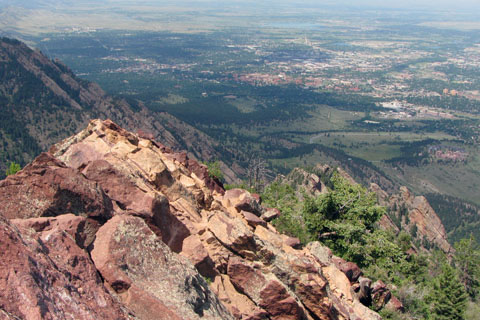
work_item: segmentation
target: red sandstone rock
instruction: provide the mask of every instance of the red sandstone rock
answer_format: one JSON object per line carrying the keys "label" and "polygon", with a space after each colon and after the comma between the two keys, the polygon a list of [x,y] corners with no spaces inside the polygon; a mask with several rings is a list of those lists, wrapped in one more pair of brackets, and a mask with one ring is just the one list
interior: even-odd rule
{"label": "red sandstone rock", "polygon": [[226,192],[225,191],[221,182],[217,179],[210,177],[208,170],[206,166],[201,164],[194,160],[188,160],[187,167],[190,170],[198,177],[204,181],[206,185],[209,190],[214,191],[222,195]]}
{"label": "red sandstone rock", "polygon": [[101,188],[94,182],[89,180],[72,168],[66,167],[64,163],[54,158],[49,153],[43,153],[17,174],[9,176],[4,180],[0,182],[0,214],[10,219],[19,218],[31,218],[49,216],[56,216],[68,213],[94,218],[101,221],[105,221],[112,216],[112,204]]}
{"label": "red sandstone rock", "polygon": [[381,309],[388,303],[392,296],[390,291],[386,286],[381,280],[378,280],[372,285],[371,290],[371,294],[372,304],[375,310],[377,310],[377,311]]}
{"label": "red sandstone rock", "polygon": [[165,313],[167,319],[233,319],[209,288],[205,281],[197,272],[191,264],[178,255],[174,253],[151,231],[143,220],[137,217],[122,215],[113,218],[100,228],[91,253],[95,265],[108,285],[119,295],[125,305],[140,315],[140,319],[158,319],[158,313],[148,314],[143,310],[153,310],[158,311],[167,310],[171,313]]}
{"label": "red sandstone rock", "polygon": [[272,221],[274,219],[279,217],[281,213],[279,212],[281,211],[275,208],[269,208],[265,210],[266,211],[262,214],[261,218],[268,222]]}
{"label": "red sandstone rock", "polygon": [[295,237],[288,237],[284,240],[285,242],[285,244],[291,247],[296,248],[300,247],[301,245],[301,240]]}
{"label": "red sandstone rock", "polygon": [[260,205],[256,198],[251,195],[248,191],[241,189],[233,189],[226,191],[223,200],[227,206],[235,207],[239,212],[243,210],[253,213],[259,216],[263,213],[263,209]]}
{"label": "red sandstone rock", "polygon": [[305,313],[303,309],[291,295],[287,293],[286,289],[279,281],[273,280],[268,281],[260,271],[256,270],[246,262],[236,258],[232,258],[229,262],[227,273],[235,287],[241,292],[245,294],[269,314],[271,319],[305,319]]}
{"label": "red sandstone rock", "polygon": [[405,311],[404,307],[402,303],[399,299],[392,295],[390,300],[388,302],[385,307],[388,309],[396,311],[403,312]]}
{"label": "red sandstone rock", "polygon": [[22,234],[0,215],[0,281],[0,305],[3,310],[18,319],[120,319],[127,319],[127,313],[122,309],[121,305],[112,298],[103,285],[91,260],[86,252],[78,247],[73,239],[66,233],[57,227],[53,229],[37,233],[33,229],[27,230]]}
{"label": "red sandstone rock", "polygon": [[100,226],[98,222],[94,220],[79,216],[76,216],[72,214],[68,214],[55,217],[48,217],[25,219],[12,219],[11,222],[19,228],[30,229],[40,232],[49,231],[55,229],[62,230],[71,236],[75,241],[79,247],[84,249],[90,246],[94,239],[97,231]]}
{"label": "red sandstone rock", "polygon": [[208,228],[223,245],[232,250],[238,253],[245,250],[251,251],[255,251],[255,242],[253,239],[253,234],[245,224],[239,223],[239,219],[235,219],[224,212],[219,211],[213,214],[208,222]]}
{"label": "red sandstone rock", "polygon": [[259,305],[266,310],[271,315],[271,319],[283,319],[287,320],[290,319],[294,320],[307,318],[303,310],[294,298],[288,294],[286,290],[279,282],[275,281],[271,281],[265,285],[265,286],[260,292],[260,297],[261,299]]}
{"label": "red sandstone rock", "polygon": [[[44,155],[35,162],[39,170],[28,169],[6,180],[17,184],[1,182],[0,186],[26,185],[32,181],[39,190],[51,190],[60,185],[68,195],[74,194],[75,206],[89,208],[72,215],[15,221],[23,233],[36,234],[43,239],[56,239],[53,234],[61,234],[65,241],[56,243],[51,260],[63,274],[61,285],[75,287],[79,283],[76,277],[64,277],[81,272],[74,261],[60,251],[75,251],[81,246],[89,248],[97,270],[101,274],[110,293],[105,299],[113,299],[102,312],[109,316],[96,316],[89,319],[117,319],[118,306],[130,309],[134,318],[147,319],[194,319],[202,317],[208,319],[231,319],[233,314],[236,319],[352,319],[379,320],[379,315],[362,305],[351,293],[352,285],[332,261],[332,253],[318,242],[297,251],[298,241],[276,232],[256,197],[243,190],[230,190],[225,195],[210,184],[206,167],[151,140],[130,134],[109,121],[94,120],[85,130],[53,147],[51,151],[54,156]],[[97,194],[101,194],[107,205],[107,214],[93,206]],[[67,213],[68,206],[58,206],[55,215]],[[71,177],[80,185],[72,185],[71,181],[58,183],[55,179],[67,180]],[[38,258],[30,255],[36,265],[42,265],[42,254]],[[81,227],[84,223],[97,222],[95,227]],[[88,263],[77,264],[89,273]],[[199,273],[211,280],[210,287],[204,280]],[[87,279],[92,291],[98,287]],[[35,298],[28,302],[32,305],[38,304]],[[61,244],[70,242],[76,249]],[[4,201],[17,201],[15,196]],[[88,245],[96,232],[93,245]],[[27,248],[20,254],[29,255]],[[79,291],[92,293],[82,287]]]}
{"label": "red sandstone rock", "polygon": [[241,211],[241,213],[248,223],[251,226],[255,228],[257,225],[261,225],[265,227],[267,226],[267,225],[266,221],[263,220],[259,218],[259,217],[252,213],[247,211]]}
{"label": "red sandstone rock", "polygon": [[339,269],[345,274],[351,283],[356,282],[363,273],[359,267],[354,263],[352,262],[348,262],[343,259],[338,257],[334,257],[332,260],[333,262],[337,267]]}

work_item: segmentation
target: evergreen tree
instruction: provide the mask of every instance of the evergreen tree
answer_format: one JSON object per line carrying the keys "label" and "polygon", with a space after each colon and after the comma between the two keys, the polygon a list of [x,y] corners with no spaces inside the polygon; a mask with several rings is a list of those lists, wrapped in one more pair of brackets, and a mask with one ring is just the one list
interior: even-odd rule
{"label": "evergreen tree", "polygon": [[12,175],[16,173],[21,170],[21,168],[20,164],[14,162],[10,162],[10,164],[6,171],[5,172],[7,176],[10,175]]}
{"label": "evergreen tree", "polygon": [[442,269],[442,272],[435,282],[432,294],[433,304],[432,315],[432,319],[437,320],[463,320],[467,304],[467,294],[463,285],[460,281],[455,271],[455,269],[448,264],[445,264]]}
{"label": "evergreen tree", "polygon": [[480,288],[480,247],[472,234],[470,237],[455,243],[455,247],[456,251],[455,256],[455,265],[458,269],[460,273],[460,280],[469,295],[473,298],[478,296]]}

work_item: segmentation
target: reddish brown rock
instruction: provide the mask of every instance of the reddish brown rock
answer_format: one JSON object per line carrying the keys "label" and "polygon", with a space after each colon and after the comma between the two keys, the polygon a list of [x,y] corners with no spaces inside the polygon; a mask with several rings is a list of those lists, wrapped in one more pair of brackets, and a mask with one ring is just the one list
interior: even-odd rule
{"label": "reddish brown rock", "polygon": [[194,160],[188,160],[187,167],[193,173],[199,178],[204,181],[205,184],[209,190],[214,191],[222,195],[226,192],[225,191],[221,182],[217,179],[211,177],[208,172],[208,168],[204,165],[201,164]]}
{"label": "reddish brown rock", "polygon": [[[111,295],[139,319],[183,319],[222,319],[252,319],[348,319],[379,320],[379,315],[361,304],[351,292],[352,286],[346,276],[332,261],[332,253],[318,242],[298,250],[298,240],[280,234],[264,220],[269,220],[255,196],[243,190],[231,190],[225,194],[209,186],[206,167],[188,158],[186,154],[178,154],[149,139],[130,134],[109,121],[93,120],[85,130],[52,148],[51,165],[44,160],[40,171],[23,170],[17,184],[40,181],[48,186],[57,186],[56,177],[67,180],[71,177],[82,185],[68,186],[72,191],[84,189],[76,204],[93,210],[77,216],[51,217],[17,223],[23,232],[38,234],[41,239],[55,239],[52,232],[60,234],[79,250],[74,240],[85,247],[94,232],[81,227],[83,222],[94,221],[104,225],[97,230],[94,243],[89,248],[96,267]],[[64,276],[79,273],[76,262],[59,250],[73,251],[59,242],[51,252],[55,254],[51,259]],[[110,205],[110,215],[98,216],[90,195],[99,189]],[[32,176],[53,172],[45,181]],[[90,319],[116,319],[122,316],[97,316]],[[78,278],[67,276],[73,287],[78,286]],[[117,309],[107,304],[105,314]],[[77,265],[89,272],[88,266],[83,262]],[[364,290],[370,290],[370,285],[362,282]],[[113,211],[115,216],[105,223]],[[91,288],[96,286],[85,280]]]}
{"label": "reddish brown rock", "polygon": [[251,195],[248,191],[241,189],[233,189],[226,191],[223,200],[226,206],[230,206],[235,208],[239,212],[243,210],[253,213],[258,216],[259,216],[263,213],[263,209],[260,205],[256,198]]}
{"label": "reddish brown rock", "polygon": [[256,270],[245,261],[244,260],[234,257],[229,260],[227,273],[229,276],[231,281],[237,289],[241,293],[245,294],[255,301],[258,301],[260,297],[260,290],[265,286],[266,282],[265,278],[260,271]]}
{"label": "reddish brown rock", "polygon": [[385,284],[380,280],[378,280],[372,285],[371,290],[371,295],[372,305],[375,310],[380,310],[388,303],[392,296],[390,291]]}
{"label": "reddish brown rock", "polygon": [[301,245],[301,240],[295,237],[286,237],[285,241],[284,239],[285,244],[293,248],[299,248]]}
{"label": "reddish brown rock", "polygon": [[331,264],[332,260],[332,255],[333,257],[331,250],[317,241],[314,241],[307,244],[307,247],[311,254],[320,262],[322,266],[327,266]]}
{"label": "reddish brown rock", "polygon": [[186,318],[191,319],[233,319],[193,266],[180,256],[172,252],[148,227],[142,219],[131,216],[124,215],[114,217],[100,228],[91,253],[93,261],[107,284],[116,292],[127,306],[139,315],[141,319],[154,319],[158,318],[158,313],[145,313],[144,310],[170,310],[166,319]]}
{"label": "reddish brown rock", "polygon": [[237,291],[227,275],[221,275],[216,277],[214,283],[212,284],[212,288],[219,298],[227,307],[236,319],[249,319],[264,320],[268,319],[268,313],[264,310],[260,308],[245,295]]}
{"label": "reddish brown rock", "polygon": [[200,274],[205,277],[211,279],[215,278],[217,274],[214,263],[197,235],[192,235],[184,239],[182,243],[182,247],[181,254],[190,260],[194,265]]}
{"label": "reddish brown rock", "polygon": [[283,285],[279,281],[273,280],[268,281],[260,271],[256,270],[245,261],[237,258],[231,258],[229,262],[227,274],[229,275],[231,281],[240,292],[246,295],[268,313],[271,319],[306,319],[305,313],[303,309],[294,298],[288,293]]}
{"label": "reddish brown rock", "polygon": [[208,222],[208,228],[222,244],[231,250],[240,253],[245,250],[250,251],[256,251],[256,244],[253,238],[253,234],[247,226],[243,223],[224,212],[218,211],[213,214]]}
{"label": "reddish brown rock", "polygon": [[103,285],[91,260],[86,252],[78,247],[73,239],[59,228],[37,233],[31,229],[22,234],[0,215],[0,282],[0,305],[3,310],[17,319],[108,319],[127,319],[128,315],[116,301],[112,298]]}
{"label": "reddish brown rock", "polygon": [[343,259],[338,257],[331,258],[333,262],[337,267],[339,269],[345,274],[351,283],[356,282],[363,273],[361,269],[356,264],[352,262],[348,262]]}
{"label": "reddish brown rock", "polygon": [[287,293],[286,289],[277,281],[271,281],[260,291],[260,297],[261,299],[259,305],[269,312],[271,319],[282,319],[289,320],[306,319],[306,316],[303,310],[295,299]]}
{"label": "reddish brown rock", "polygon": [[279,210],[275,208],[269,208],[265,210],[266,211],[262,214],[261,218],[268,222],[272,221],[274,219],[279,217],[281,213],[280,210]]}
{"label": "reddish brown rock", "polygon": [[0,182],[0,214],[10,219],[19,218],[31,218],[49,216],[56,216],[68,213],[89,217],[101,221],[105,221],[112,216],[112,205],[110,200],[96,183],[85,178],[84,176],[47,153],[43,153],[17,174],[9,176],[4,180]]}
{"label": "reddish brown rock", "polygon": [[84,249],[90,246],[94,239],[96,233],[100,226],[98,222],[94,220],[79,216],[76,216],[72,214],[68,214],[55,217],[48,217],[25,219],[12,219],[11,222],[19,228],[28,229],[32,229],[37,232],[41,232],[53,230],[55,229],[62,230],[71,236],[75,241],[79,247]]}
{"label": "reddish brown rock", "polygon": [[249,225],[253,227],[254,228],[259,225],[266,227],[267,225],[266,221],[263,220],[259,218],[259,217],[252,213],[247,211],[241,211],[241,213]]}
{"label": "reddish brown rock", "polygon": [[[447,234],[443,225],[439,217],[430,205],[425,197],[421,196],[416,196],[409,191],[406,187],[400,187],[400,193],[390,197],[389,201],[390,215],[393,215],[399,221],[402,229],[411,231],[416,228],[415,236],[418,240],[423,239],[428,241],[432,244],[434,244],[447,254],[451,254],[453,250],[447,239]],[[384,217],[380,222],[382,227],[395,231],[399,230],[398,226],[393,223],[388,217]],[[376,191],[379,198],[385,197],[381,189]]]}
{"label": "reddish brown rock", "polygon": [[400,312],[404,312],[405,310],[405,309],[402,303],[399,299],[392,295],[385,307],[388,309]]}

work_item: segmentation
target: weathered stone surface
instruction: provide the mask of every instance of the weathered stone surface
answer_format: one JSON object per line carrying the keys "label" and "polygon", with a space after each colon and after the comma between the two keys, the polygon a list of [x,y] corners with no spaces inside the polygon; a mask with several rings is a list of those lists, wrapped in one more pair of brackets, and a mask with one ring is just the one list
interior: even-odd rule
{"label": "weathered stone surface", "polygon": [[211,289],[216,293],[220,300],[229,310],[235,317],[237,319],[267,319],[268,313],[264,310],[260,308],[244,294],[239,293],[231,282],[229,277],[225,275],[221,275],[216,277]]}
{"label": "weathered stone surface", "polygon": [[249,225],[254,228],[259,225],[266,227],[267,225],[266,221],[259,218],[259,217],[252,213],[247,211],[243,211],[242,209],[241,213]]}
{"label": "weathered stone surface", "polygon": [[241,189],[232,189],[227,191],[226,190],[223,200],[224,205],[228,207],[233,207],[240,212],[241,210],[247,211],[253,213],[258,216],[259,216],[263,213],[263,209],[260,205],[256,198],[251,195],[248,191]]}
{"label": "weathered stone surface", "polygon": [[154,319],[158,318],[158,313],[145,312],[144,310],[168,310],[171,312],[165,314],[165,319],[176,319],[180,318],[197,319],[233,319],[210,289],[207,284],[190,263],[171,251],[148,227],[142,219],[131,216],[124,215],[114,217],[101,227],[98,233],[91,254],[97,268],[108,285],[119,295],[123,302],[143,319]]}
{"label": "weathered stone surface", "polygon": [[402,303],[399,299],[392,295],[385,307],[388,309],[396,311],[403,312],[405,311],[404,307]]}
{"label": "weathered stone surface", "polygon": [[376,311],[381,309],[388,303],[392,296],[390,291],[385,284],[380,280],[378,280],[372,285],[371,292],[372,305]]}
{"label": "weathered stone surface", "polygon": [[54,217],[46,217],[26,219],[12,219],[11,222],[19,228],[28,229],[32,229],[37,232],[49,231],[55,229],[62,230],[71,236],[79,247],[84,249],[90,246],[94,239],[96,233],[100,226],[98,222],[95,220],[71,214],[67,214]]}
{"label": "weathered stone surface", "polygon": [[4,180],[0,182],[0,214],[10,219],[19,218],[31,218],[47,216],[55,216],[68,213],[94,218],[100,221],[105,221],[112,216],[112,204],[101,188],[94,182],[87,179],[84,176],[47,153],[43,153],[17,174],[9,176]]}
{"label": "weathered stone surface", "polygon": [[285,242],[285,244],[291,247],[295,248],[299,248],[301,245],[301,240],[295,237],[288,237],[284,240]]}
{"label": "weathered stone surface", "polygon": [[222,211],[218,211],[213,214],[208,222],[208,227],[210,230],[220,242],[228,248],[238,253],[245,250],[255,251],[255,243],[253,239],[253,234],[246,225]]}
{"label": "weathered stone surface", "polygon": [[264,288],[260,292],[260,297],[261,299],[259,304],[263,309],[267,310],[270,315],[271,319],[283,319],[288,320],[307,319],[304,311],[298,303],[292,296],[288,294],[286,290],[278,281],[272,280],[266,284]]}
{"label": "weathered stone surface", "polygon": [[[90,251],[96,269],[101,275],[113,304],[106,306],[104,313],[115,312],[121,304],[139,319],[182,319],[204,318],[209,319],[326,319],[379,319],[379,315],[367,308],[350,291],[361,284],[351,283],[333,261],[332,253],[318,242],[301,249],[298,240],[278,233],[268,221],[278,214],[269,215],[260,205],[259,198],[243,190],[230,190],[224,194],[218,183],[212,187],[205,167],[182,153],[176,153],[151,139],[131,134],[109,121],[94,120],[85,130],[53,147],[50,155],[36,160],[42,164],[41,172],[55,172],[46,181],[31,177],[42,174],[29,169],[17,174],[19,186],[30,181],[41,181],[48,186],[56,186],[55,177],[67,180],[70,176],[85,184],[66,187],[81,191],[78,206],[88,208],[74,215],[61,215],[70,212],[59,210],[53,217],[15,221],[23,233],[32,233],[42,237],[54,232],[61,234],[79,250],[83,247]],[[51,260],[68,275],[70,261],[57,250],[51,250],[58,256]],[[102,194],[107,214],[92,205],[98,199],[89,195],[96,194],[97,190]],[[77,287],[77,279],[71,277],[65,280],[65,286]],[[111,319],[121,318],[124,313],[117,317],[92,317]],[[62,175],[55,170],[68,172]]]}
{"label": "weathered stone surface", "polygon": [[356,264],[352,262],[348,262],[343,259],[338,257],[334,257],[332,260],[333,262],[337,267],[339,269],[345,274],[351,283],[356,282],[363,273],[361,269]]}
{"label": "weathered stone surface", "polygon": [[314,257],[317,258],[320,263],[324,266],[330,265],[332,261],[332,253],[330,249],[319,242],[317,241],[313,241],[313,242],[308,243],[307,248]]}
{"label": "weathered stone surface", "polygon": [[[414,228],[416,229],[416,239],[424,239],[435,245],[447,254],[451,254],[453,250],[447,239],[447,235],[444,227],[440,219],[428,202],[426,198],[422,196],[416,196],[409,191],[407,187],[401,187],[399,193],[394,195],[389,198],[386,198],[385,192],[375,185],[371,185],[371,190],[375,191],[379,200],[384,204],[389,206],[390,215],[394,215],[396,219],[400,222],[402,229],[411,230]],[[395,225],[390,217],[384,216],[380,222],[381,227],[390,230],[399,231],[399,226]],[[411,248],[415,251],[417,249]]]}
{"label": "weathered stone surface", "polygon": [[45,231],[36,233],[33,229],[26,229],[21,233],[0,215],[0,281],[0,305],[3,310],[16,319],[36,320],[41,319],[128,319],[128,313],[122,309],[121,305],[112,298],[103,285],[91,260],[86,252],[78,247],[72,237],[58,227]]}
{"label": "weathered stone surface", "polygon": [[279,210],[275,208],[269,208],[265,210],[261,217],[266,221],[269,222],[276,218],[278,218],[280,215],[281,214]]}
{"label": "weathered stone surface", "polygon": [[192,235],[184,239],[182,243],[181,255],[182,255],[189,259],[194,265],[201,275],[212,280],[217,274],[214,263],[208,253],[198,236]]}
{"label": "weathered stone surface", "polygon": [[277,280],[267,280],[261,272],[248,264],[247,262],[237,258],[231,258],[228,265],[228,269],[227,273],[234,286],[242,293],[246,295],[267,312],[271,319],[306,319],[305,312],[293,296],[289,294],[283,285]]}

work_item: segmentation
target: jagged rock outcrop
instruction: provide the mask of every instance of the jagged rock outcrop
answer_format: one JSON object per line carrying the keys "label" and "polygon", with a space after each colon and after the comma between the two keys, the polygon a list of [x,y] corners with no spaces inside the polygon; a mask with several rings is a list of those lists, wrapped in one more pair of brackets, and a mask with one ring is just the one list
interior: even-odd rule
{"label": "jagged rock outcrop", "polygon": [[[177,149],[188,149],[190,156],[208,160],[213,159],[220,159],[222,154],[238,153],[238,150],[229,150],[207,135],[166,112],[155,112],[147,108],[140,102],[114,98],[105,93],[97,84],[80,79],[66,66],[58,60],[51,60],[38,50],[33,50],[23,43],[14,39],[0,38],[0,58],[3,72],[0,76],[0,97],[4,103],[2,110],[4,118],[0,120],[0,152],[0,172],[4,172],[6,162],[11,159],[5,158],[5,154],[15,154],[20,157],[15,161],[31,161],[33,156],[48,148],[53,144],[83,129],[92,118],[109,118],[129,130],[136,132],[144,138],[154,137],[167,146]],[[237,181],[236,173],[222,163],[225,178],[229,183]]]}
{"label": "jagged rock outcrop", "polygon": [[408,230],[421,247],[428,247],[435,245],[447,254],[452,253],[453,249],[447,239],[447,234],[443,225],[439,217],[424,196],[415,196],[405,187],[401,187],[399,193],[390,196],[377,185],[372,184],[369,189],[376,193],[380,204],[388,207],[389,214],[384,216],[380,222],[381,226],[385,228],[397,231],[402,230]]}
{"label": "jagged rock outcrop", "polygon": [[[121,319],[129,317],[139,319],[365,319],[380,319],[379,315],[361,304],[354,292],[353,278],[360,276],[354,266],[339,269],[328,249],[316,242],[298,250],[298,240],[278,233],[268,221],[267,210],[260,205],[257,197],[241,189],[226,192],[209,177],[204,166],[191,160],[184,154],[175,153],[152,140],[126,131],[110,121],[94,120],[80,133],[59,143],[24,169],[0,183],[0,192],[2,235],[2,263],[6,263],[0,274],[0,310],[12,316],[28,319],[65,319],[69,311],[75,319]],[[20,292],[27,301],[12,303],[15,295]],[[383,290],[378,287],[378,300],[386,301]],[[35,314],[27,312],[22,306],[37,310]],[[29,194],[29,201],[25,200],[19,192]]]}
{"label": "jagged rock outcrop", "polygon": [[[318,175],[314,173],[308,172],[306,170],[299,168],[294,168],[288,175],[280,179],[282,183],[290,184],[294,189],[298,189],[300,196],[302,191],[311,196],[316,196],[323,193],[328,192],[327,188]],[[324,167],[320,166],[316,168],[322,173],[325,174],[331,170],[330,167],[326,166]]]}
{"label": "jagged rock outcrop", "polygon": [[80,248],[70,234],[58,227],[50,230],[36,232],[34,229],[19,228],[0,214],[0,289],[0,309],[7,319],[128,319],[130,316],[127,310],[106,290],[94,264],[86,251]]}

